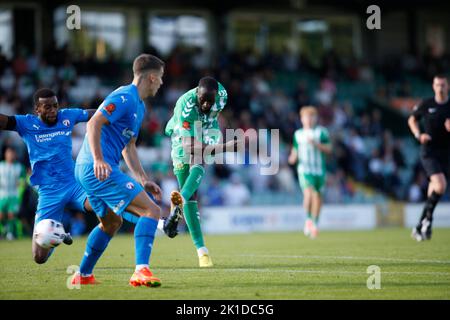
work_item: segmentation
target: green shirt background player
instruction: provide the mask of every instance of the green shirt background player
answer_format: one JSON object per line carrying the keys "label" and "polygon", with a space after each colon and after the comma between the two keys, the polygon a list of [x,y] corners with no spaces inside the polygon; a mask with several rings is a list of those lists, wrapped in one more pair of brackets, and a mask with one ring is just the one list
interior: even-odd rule
{"label": "green shirt background player", "polygon": [[[9,146],[5,148],[5,160],[0,162],[0,234],[6,233],[6,237],[10,240],[14,239],[14,232],[19,239],[22,235],[22,226],[18,217],[18,215],[21,203],[21,198],[26,180],[26,170],[24,165],[16,161],[17,156],[14,148]],[[3,225],[3,221],[5,214],[7,217],[7,224],[5,229]]]}
{"label": "green shirt background player", "polygon": [[[233,151],[237,141],[232,141],[225,143],[220,143],[220,129],[218,121],[219,112],[225,107],[227,100],[227,93],[224,87],[212,77],[205,77],[199,80],[198,87],[190,90],[180,97],[176,104],[173,115],[165,129],[165,134],[171,137],[172,149],[171,154],[174,170],[184,201],[184,217],[192,239],[198,254],[200,267],[209,267],[213,266],[212,260],[206,247],[201,229],[196,192],[204,175],[203,162],[193,155],[203,154],[204,149],[208,146],[214,146],[211,154],[213,155],[227,151]],[[172,213],[165,222],[164,230],[169,237],[176,237],[176,230],[180,216]]]}
{"label": "green shirt background player", "polygon": [[318,119],[318,114],[316,108],[311,106],[306,106],[300,109],[300,117],[303,128],[299,129],[294,133],[293,146],[288,161],[292,165],[297,164],[297,169],[300,186],[303,192],[303,204],[307,217],[304,228],[305,235],[314,238],[318,236],[318,223],[322,202],[322,195],[326,180],[326,163],[325,154],[331,154],[331,146],[328,130],[321,126],[317,125]]}

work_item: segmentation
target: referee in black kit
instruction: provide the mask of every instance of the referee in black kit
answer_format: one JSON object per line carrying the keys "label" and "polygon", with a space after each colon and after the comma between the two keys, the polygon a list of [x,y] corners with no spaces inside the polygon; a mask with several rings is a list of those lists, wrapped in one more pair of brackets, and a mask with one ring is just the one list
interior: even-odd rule
{"label": "referee in black kit", "polygon": [[[447,180],[450,168],[450,104],[448,91],[449,87],[448,79],[443,75],[436,75],[433,80],[433,89],[435,94],[434,98],[424,100],[414,108],[412,115],[408,118],[408,124],[410,129],[421,145],[420,158],[429,180],[429,183],[426,202],[418,224],[413,230],[412,237],[418,241],[431,240],[432,228],[433,212],[441,196],[446,192]],[[420,120],[423,120],[424,133],[420,129]]]}

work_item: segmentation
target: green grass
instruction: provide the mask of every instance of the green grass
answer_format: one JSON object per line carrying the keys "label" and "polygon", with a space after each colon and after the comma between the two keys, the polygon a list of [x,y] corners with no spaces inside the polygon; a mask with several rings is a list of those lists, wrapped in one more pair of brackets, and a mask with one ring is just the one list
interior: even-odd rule
{"label": "green grass", "polygon": [[[450,299],[450,229],[438,229],[434,231],[433,240],[425,243],[416,243],[409,236],[409,229],[385,229],[365,232],[324,232],[315,240],[309,240],[300,233],[207,236],[206,240],[216,267],[209,269],[198,269],[196,253],[189,237],[182,235],[172,240],[162,236],[156,239],[151,262],[152,271],[161,278],[163,284],[160,288],[130,287],[128,281],[134,269],[134,241],[131,235],[121,235],[112,240],[107,250],[95,269],[95,275],[102,285],[83,287],[79,290],[69,290],[66,286],[68,265],[78,265],[85,246],[85,238],[76,239],[72,246],[61,245],[45,265],[36,265],[31,258],[31,239],[12,242],[0,241],[0,299],[448,299]],[[381,269],[381,290],[369,290],[366,285],[369,276],[366,272],[369,265],[378,265]]]}

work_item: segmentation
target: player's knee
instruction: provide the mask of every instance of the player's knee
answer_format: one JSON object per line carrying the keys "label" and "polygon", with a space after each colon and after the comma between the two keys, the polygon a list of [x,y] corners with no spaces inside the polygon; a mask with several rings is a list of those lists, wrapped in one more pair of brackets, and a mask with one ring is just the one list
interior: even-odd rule
{"label": "player's knee", "polygon": [[436,184],[434,190],[437,193],[441,195],[445,193],[446,188],[446,184],[444,183],[438,183],[440,184]]}
{"label": "player's knee", "polygon": [[111,224],[110,228],[111,228],[113,232],[117,232],[121,227],[123,222],[122,218],[120,216],[116,216],[118,217],[112,221]]}
{"label": "player's knee", "polygon": [[101,224],[101,228],[103,231],[111,236],[114,236],[117,231],[121,228],[123,220],[122,219],[120,216],[116,216],[116,217],[107,221],[103,221]]}
{"label": "player's knee", "polygon": [[161,210],[159,206],[155,204],[153,204],[153,205],[145,210],[143,216],[149,217],[155,219],[160,219],[161,214]]}

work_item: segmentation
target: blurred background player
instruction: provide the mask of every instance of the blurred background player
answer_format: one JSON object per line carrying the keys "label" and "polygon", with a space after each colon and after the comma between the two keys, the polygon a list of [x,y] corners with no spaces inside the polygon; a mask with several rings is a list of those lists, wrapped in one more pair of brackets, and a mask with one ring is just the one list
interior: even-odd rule
{"label": "blurred background player", "polygon": [[[43,88],[35,92],[33,98],[35,115],[29,114],[25,115],[7,116],[0,114],[0,130],[8,130],[17,131],[24,141],[27,147],[32,170],[30,182],[38,191],[39,197],[35,220],[35,225],[45,219],[51,219],[61,222],[66,208],[72,209],[83,212],[92,211],[86,195],[80,185],[76,183],[74,176],[74,162],[72,158],[72,131],[75,124],[87,121],[96,110],[84,110],[76,108],[59,110],[59,104],[55,93],[51,89]],[[53,248],[44,248],[38,245],[33,236],[32,251],[35,262],[40,264],[45,263],[53,251]],[[72,238],[66,233],[63,243],[72,244]]]}
{"label": "blurred background player", "polygon": [[298,179],[304,196],[303,205],[307,218],[305,222],[304,231],[305,235],[314,238],[318,236],[318,224],[320,212],[322,204],[322,195],[326,180],[326,163],[325,154],[331,154],[331,147],[329,135],[327,129],[318,125],[318,113],[315,107],[311,106],[306,106],[300,109],[300,117],[303,128],[299,129],[294,133],[293,146],[288,161],[292,165],[297,164]]}
{"label": "blurred background player", "polygon": [[[167,124],[165,131],[167,135],[171,137],[172,147],[171,155],[175,173],[184,201],[184,217],[193,242],[197,250],[200,267],[212,267],[213,265],[209,252],[205,245],[200,223],[200,217],[196,194],[205,172],[202,164],[197,162],[193,155],[197,152],[203,155],[204,148],[209,145],[215,145],[214,155],[234,148],[236,142],[232,141],[219,145],[220,131],[218,120],[219,113],[225,108],[227,100],[227,93],[224,87],[212,77],[205,77],[200,79],[197,87],[190,90],[178,99],[174,110],[174,114]],[[173,211],[166,221],[165,230],[169,237],[176,237],[178,220],[181,216]]]}
{"label": "blurred background player", "polygon": [[[412,237],[418,241],[431,240],[432,230],[433,212],[440,199],[446,190],[450,163],[450,104],[448,92],[449,88],[448,79],[443,75],[436,75],[433,80],[433,90],[436,95],[432,98],[426,99],[416,106],[408,121],[409,128],[415,137],[421,144],[420,156],[423,167],[428,177],[429,181],[427,197],[419,222],[412,232]],[[423,121],[424,132],[420,128],[420,121]]]}
{"label": "blurred background player", "polygon": [[[134,60],[133,67],[134,78],[131,84],[120,87],[107,96],[87,126],[87,133],[81,150],[77,158],[75,174],[77,179],[86,191],[100,222],[98,226],[92,230],[88,238],[85,252],[80,265],[80,272],[75,274],[72,280],[72,284],[97,284],[92,270],[107,246],[114,233],[105,231],[109,229],[118,230],[122,223],[122,215],[124,210],[139,217],[134,231],[136,263],[135,271],[129,282],[132,286],[161,286],[161,281],[149,270],[149,264],[155,233],[160,215],[160,209],[146,192],[151,192],[157,201],[161,199],[161,190],[157,184],[151,181],[143,169],[137,154],[136,142],[146,109],[143,99],[155,96],[162,83],[162,77],[164,73],[164,62],[151,54],[141,54]],[[137,181],[122,172],[118,166],[122,156]],[[181,207],[181,195],[177,192],[173,192],[170,199]]]}
{"label": "blurred background player", "polygon": [[[16,160],[17,156],[14,148],[7,146],[4,153],[4,161],[0,161],[0,234],[6,233],[6,238],[9,240],[13,240],[15,236],[19,238],[22,236],[22,226],[18,216],[21,203],[21,196],[20,192],[24,187],[26,175],[26,171],[25,166]],[[3,227],[3,220],[5,216],[7,218],[6,227]]]}

